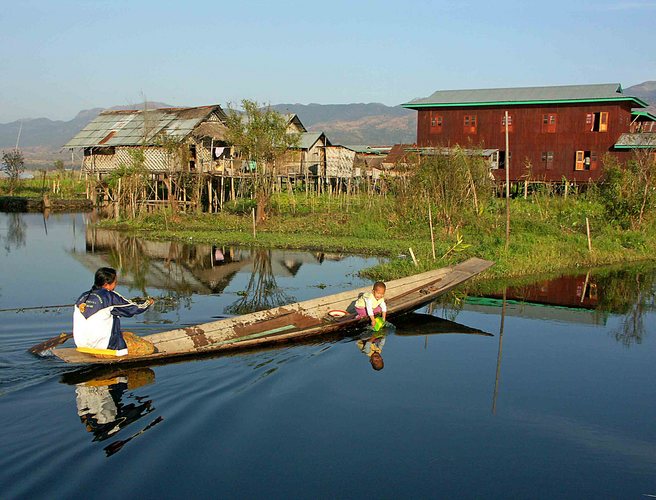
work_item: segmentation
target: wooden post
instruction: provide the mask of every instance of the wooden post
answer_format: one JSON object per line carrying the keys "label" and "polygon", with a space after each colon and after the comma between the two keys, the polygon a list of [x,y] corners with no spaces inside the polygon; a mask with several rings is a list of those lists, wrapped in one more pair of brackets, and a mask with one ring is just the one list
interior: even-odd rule
{"label": "wooden post", "polygon": [[429,223],[431,240],[432,248],[432,252],[433,260],[436,260],[435,246],[434,233],[432,219],[432,214],[430,202],[429,203]]}
{"label": "wooden post", "polygon": [[591,236],[590,232],[590,228],[589,221],[588,217],[586,217],[586,228],[588,245],[588,249],[591,254],[592,251]]}
{"label": "wooden post", "polygon": [[409,248],[409,252],[413,261],[414,265],[417,267],[418,267],[418,262],[416,258],[412,249],[413,248]]}
{"label": "wooden post", "polygon": [[510,167],[509,134],[508,133],[508,119],[509,121],[508,111],[505,111],[505,164],[506,192],[506,233],[505,250],[508,251],[510,234],[510,175],[509,173]]}
{"label": "wooden post", "polygon": [[256,210],[254,207],[252,210],[252,217],[253,235],[254,240],[256,237]]}
{"label": "wooden post", "polygon": [[580,303],[583,303],[584,302],[588,286],[590,277],[590,272],[589,270],[586,274],[586,276],[582,292],[581,296]]}
{"label": "wooden post", "polygon": [[207,184],[208,186],[208,213],[212,213],[212,192],[211,177],[210,177]]}

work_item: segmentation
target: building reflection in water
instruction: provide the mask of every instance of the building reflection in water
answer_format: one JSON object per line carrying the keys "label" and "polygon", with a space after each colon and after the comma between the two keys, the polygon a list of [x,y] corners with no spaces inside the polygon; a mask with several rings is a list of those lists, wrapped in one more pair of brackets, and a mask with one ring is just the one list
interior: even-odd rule
{"label": "building reflection in water", "polygon": [[[75,386],[77,413],[86,430],[93,435],[92,441],[104,441],[114,438],[123,430],[138,420],[154,411],[152,400],[145,396],[140,396],[133,391],[155,381],[155,372],[149,368],[135,368],[127,370],[119,370],[101,375],[92,376],[84,372],[66,374],[62,381]],[[118,452],[130,441],[163,420],[161,416],[157,418],[135,433],[122,439],[115,440],[103,448],[106,454],[110,456]]]}
{"label": "building reflection in water", "polygon": [[[641,343],[645,334],[645,314],[656,309],[655,303],[656,291],[656,269],[651,265],[646,264],[627,267],[591,270],[585,274],[570,276],[561,276],[557,278],[519,286],[508,286],[507,291],[506,315],[528,318],[598,325],[606,325],[609,315],[617,315],[622,317],[620,324],[613,332],[614,339],[628,346]],[[503,293],[485,293],[477,297],[467,297],[464,305],[464,309],[487,313],[498,314]]]}
{"label": "building reflection in water", "polygon": [[117,269],[125,286],[139,289],[145,295],[147,287],[168,291],[170,300],[156,302],[156,308],[177,307],[176,301],[194,294],[206,295],[223,293],[238,273],[250,273],[246,288],[239,293],[240,297],[226,312],[240,314],[261,310],[293,302],[295,298],[286,294],[275,281],[279,277],[294,277],[305,263],[317,264],[327,260],[340,260],[343,256],[335,254],[283,251],[241,248],[229,246],[148,240],[88,225],[85,236],[86,252],[72,255],[92,273],[100,267],[109,266]]}

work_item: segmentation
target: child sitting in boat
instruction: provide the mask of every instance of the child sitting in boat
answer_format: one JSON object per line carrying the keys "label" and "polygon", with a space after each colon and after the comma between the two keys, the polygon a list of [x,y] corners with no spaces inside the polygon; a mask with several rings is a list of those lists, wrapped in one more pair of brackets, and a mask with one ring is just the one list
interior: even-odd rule
{"label": "child sitting in boat", "polygon": [[120,316],[129,317],[145,312],[155,301],[151,298],[140,304],[130,301],[114,291],[117,284],[117,274],[114,268],[103,267],[98,269],[95,274],[93,287],[88,291],[84,292],[77,300],[74,307],[73,324],[73,337],[78,350],[100,355],[124,356],[128,354],[128,348],[120,326]]}
{"label": "child sitting in boat", "polygon": [[386,287],[385,283],[378,281],[373,285],[372,291],[361,294],[355,302],[355,307],[358,319],[368,316],[370,319],[372,328],[376,328],[376,314],[382,315],[383,325],[386,320],[387,307],[384,298]]}

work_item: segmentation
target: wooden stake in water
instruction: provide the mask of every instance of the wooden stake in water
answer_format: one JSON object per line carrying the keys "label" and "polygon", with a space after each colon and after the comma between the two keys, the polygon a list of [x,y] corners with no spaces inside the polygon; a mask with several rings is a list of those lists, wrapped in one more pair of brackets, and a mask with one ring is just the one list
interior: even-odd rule
{"label": "wooden stake in water", "polygon": [[256,236],[256,210],[254,207],[252,210],[252,217],[253,233],[253,237],[255,240]]}

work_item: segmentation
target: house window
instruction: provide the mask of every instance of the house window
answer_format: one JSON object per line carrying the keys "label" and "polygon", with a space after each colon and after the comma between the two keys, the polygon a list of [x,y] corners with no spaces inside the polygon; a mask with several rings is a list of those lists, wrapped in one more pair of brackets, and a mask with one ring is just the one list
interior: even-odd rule
{"label": "house window", "polygon": [[496,169],[500,168],[499,165],[499,151],[494,151],[490,157],[490,166],[492,169]]}
{"label": "house window", "polygon": [[[508,114],[508,131],[509,133],[513,131],[513,122],[512,115]],[[501,119],[501,132],[505,134],[506,128],[506,121],[505,114],[504,114]]]}
{"label": "house window", "polygon": [[553,151],[548,151],[546,152],[542,152],[542,162],[547,170],[553,169],[553,165],[554,155]]}
{"label": "house window", "polygon": [[441,133],[442,131],[443,117],[440,115],[438,115],[431,111],[430,116],[430,132],[433,133]]}
{"label": "house window", "polygon": [[477,134],[477,115],[465,115],[463,124],[464,126],[464,134]]}
{"label": "house window", "polygon": [[555,133],[557,124],[557,116],[554,112],[550,114],[543,114],[541,131],[544,133]]}
{"label": "house window", "polygon": [[593,113],[586,113],[586,130],[593,132],[607,132],[608,128],[608,112],[597,112]]}
{"label": "house window", "polygon": [[575,154],[575,170],[580,171],[585,171],[596,170],[598,167],[598,157],[597,152],[593,151],[577,150]]}

